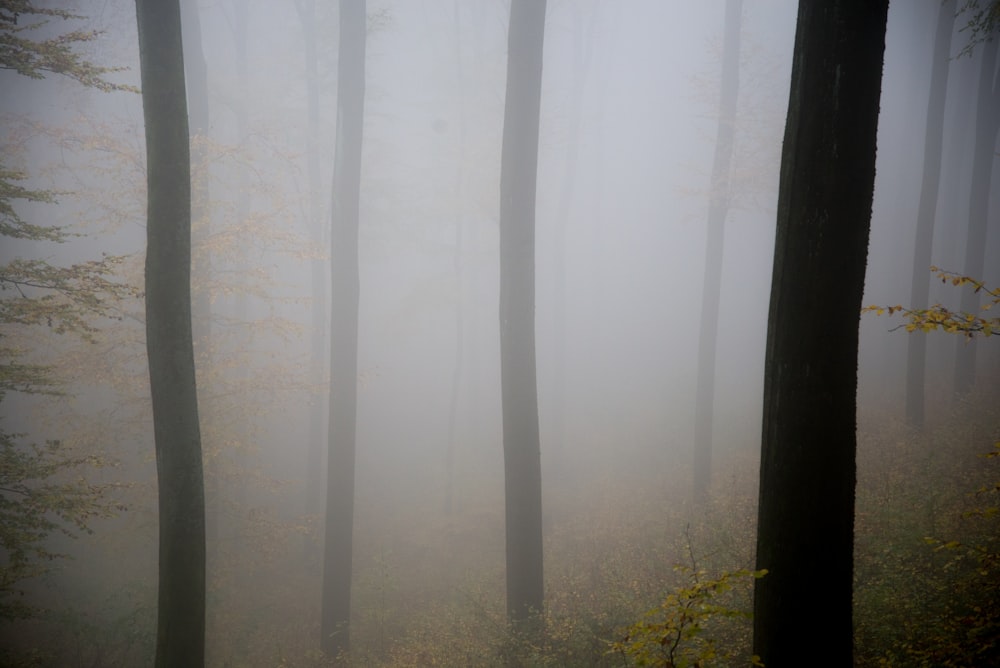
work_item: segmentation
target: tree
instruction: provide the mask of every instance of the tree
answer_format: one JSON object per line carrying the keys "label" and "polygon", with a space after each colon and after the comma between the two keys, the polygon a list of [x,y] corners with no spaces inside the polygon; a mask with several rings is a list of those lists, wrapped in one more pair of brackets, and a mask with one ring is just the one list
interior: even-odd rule
{"label": "tree", "polygon": [[[312,241],[318,249],[322,247],[327,238],[326,226],[322,220],[320,196],[320,151],[314,140],[320,133],[320,79],[318,71],[317,17],[315,0],[296,0],[296,8],[302,29],[306,77],[307,115],[307,135],[310,144],[306,148],[309,195],[308,224]],[[311,383],[320,388],[325,375],[322,365],[326,362],[327,352],[324,347],[329,345],[326,334],[329,321],[326,284],[329,279],[325,258],[312,258],[311,263],[312,297],[312,322],[310,328],[310,354],[312,370]],[[322,480],[321,469],[326,431],[326,412],[322,402],[318,401],[310,408],[306,466],[305,513],[311,514],[320,512],[322,493]]]}
{"label": "tree", "polygon": [[[973,151],[972,175],[969,196],[969,214],[963,272],[967,276],[984,277],[987,234],[989,226],[990,187],[995,159],[997,138],[1000,126],[1000,47],[994,34],[994,39],[988,39],[981,45],[981,66],[976,97],[975,144]],[[954,391],[956,396],[966,395],[975,383],[976,347],[958,339],[956,343],[956,361],[954,373]],[[978,292],[967,291],[962,294],[961,310],[970,313],[978,310]]]}
{"label": "tree", "polygon": [[540,448],[535,349],[535,253],[534,230],[544,24],[546,4],[543,0],[512,0],[509,26],[507,79],[501,163],[500,206],[500,321],[502,418],[505,479],[507,615],[516,626],[529,627],[541,615],[543,604],[543,573]]}
{"label": "tree", "polygon": [[[918,213],[910,294],[911,303],[917,308],[926,308],[929,297],[929,282],[926,270],[931,262],[934,229],[941,170],[945,99],[950,61],[950,52],[955,13],[956,0],[947,0],[940,4],[936,27],[926,121],[923,172]],[[922,337],[910,337],[907,343],[906,418],[909,424],[918,429],[922,428],[924,420],[924,396],[926,353],[926,339]]]}
{"label": "tree", "polygon": [[204,666],[205,631],[205,526],[203,469],[191,323],[191,200],[190,155],[179,1],[136,0],[147,159],[147,247],[145,271],[146,314],[146,340],[152,402],[159,505],[159,564],[156,666]]}
{"label": "tree", "polygon": [[711,478],[712,432],[715,375],[725,222],[730,202],[730,174],[734,148],[735,121],[739,87],[740,31],[742,0],[726,0],[718,127],[711,179],[707,225],[706,255],[699,335],[698,369],[696,395],[693,492],[696,503],[705,502]]}
{"label": "tree", "polygon": [[888,1],[818,0],[799,4],[779,190],[776,238],[765,361],[764,411],[758,519],[757,568],[770,572],[755,585],[754,651],[767,666],[808,665],[852,665],[852,595],[858,322],[865,272],[874,179],[876,136]]}
{"label": "tree", "polygon": [[336,655],[349,651],[350,634],[356,422],[359,283],[358,239],[365,84],[366,0],[341,0],[338,67],[337,130],[334,166],[330,247],[331,270],[330,375],[326,517],[322,594],[321,647],[327,654]]}

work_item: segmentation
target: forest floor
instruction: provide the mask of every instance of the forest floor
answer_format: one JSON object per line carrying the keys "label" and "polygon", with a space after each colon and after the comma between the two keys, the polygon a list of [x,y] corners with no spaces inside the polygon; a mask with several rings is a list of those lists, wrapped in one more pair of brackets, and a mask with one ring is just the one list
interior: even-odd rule
{"label": "forest floor", "polygon": [[[754,566],[757,460],[751,446],[715,456],[712,498],[706,508],[692,509],[685,464],[667,471],[643,461],[604,461],[599,477],[555,480],[546,490],[545,543],[546,606],[544,635],[530,640],[511,636],[505,623],[502,483],[486,470],[464,477],[455,490],[464,501],[453,514],[444,514],[438,497],[386,507],[389,501],[358,504],[351,666],[623,666],[630,662],[615,646],[650,609],[662,617],[694,585]],[[997,658],[1000,635],[1000,568],[998,564],[1000,457],[990,456],[1000,438],[1000,403],[996,393],[983,392],[932,414],[923,433],[916,434],[886,410],[861,410],[859,429],[855,586],[856,665],[863,666],[940,666],[984,665]],[[258,511],[251,530],[237,537],[220,533],[220,547],[210,559],[208,666],[313,667],[334,665],[318,651],[318,557],[310,521]],[[148,666],[155,634],[151,544],[134,545],[135,535],[151,536],[152,514],[135,512],[126,520],[108,524],[92,538],[102,548],[78,556],[41,596],[51,610],[40,619],[11,626],[3,637],[15,652],[1,658],[14,666]],[[750,617],[727,612],[751,611],[752,577],[738,577],[718,598],[702,611],[700,631],[681,641],[700,653],[709,641],[716,658],[704,665],[749,665]]]}

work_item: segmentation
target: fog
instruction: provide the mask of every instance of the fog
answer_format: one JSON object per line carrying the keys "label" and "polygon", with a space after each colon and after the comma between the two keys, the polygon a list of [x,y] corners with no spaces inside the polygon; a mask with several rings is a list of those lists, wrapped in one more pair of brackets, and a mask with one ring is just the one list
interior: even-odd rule
{"label": "fog", "polygon": [[[712,475],[708,508],[691,503],[695,398],[713,153],[718,130],[724,2],[549,0],[545,28],[536,221],[536,339],[548,606],[574,623],[549,627],[610,640],[675,584],[674,564],[725,570],[752,567],[764,362],[781,148],[797,6],[789,0],[751,0],[742,7],[739,92],[722,265],[712,433]],[[498,309],[500,164],[510,6],[505,0],[369,0],[359,252],[360,280],[353,635],[356,665],[487,665],[472,639],[493,637],[503,616],[504,522]],[[195,144],[194,178],[205,185],[208,214],[194,221],[195,298],[209,305],[210,333],[195,342],[208,506],[208,665],[324,665],[318,651],[322,481],[326,395],[329,225],[336,127],[337,3],[317,4],[313,20],[300,20],[309,3],[203,0],[197,4],[207,74],[209,129]],[[70,556],[26,586],[26,599],[53,611],[0,632],[19,651],[44,647],[43,665],[143,665],[151,661],[156,609],[155,468],[141,298],[114,302],[115,319],[93,318],[93,342],[46,326],[3,321],[0,336],[24,361],[53,366],[64,396],[6,393],[1,407],[5,431],[23,433],[25,443],[57,439],[99,463],[84,472],[124,509],[71,540],[54,531],[49,543]],[[36,226],[63,226],[77,234],[63,243],[4,238],[0,261],[31,258],[62,266],[122,255],[113,280],[141,287],[145,234],[145,169],[142,100],[134,91],[101,92],[52,73],[39,81],[2,69],[3,163],[28,175],[22,186],[56,192],[56,203],[16,200],[18,215]],[[914,520],[914,542],[941,530],[984,466],[974,458],[1000,437],[997,395],[1000,359],[994,339],[975,339],[977,385],[959,401],[951,396],[956,336],[894,330],[902,319],[864,314],[859,355],[859,512],[878,513],[941,484],[927,527]],[[909,304],[937,2],[893,2],[887,34],[865,304]],[[981,57],[958,55],[969,35],[958,18],[953,38],[932,264],[963,275],[975,130],[974,99]],[[82,16],[36,28],[38,36],[93,29],[101,35],[79,47],[87,60],[122,69],[107,76],[117,84],[140,85],[134,7],[126,1],[44,3]],[[906,337],[928,336],[925,435],[905,427]],[[1000,286],[999,170],[993,170],[983,284]],[[962,288],[933,281],[930,300],[958,309]],[[541,665],[602,665],[569,650]],[[959,452],[975,475],[957,474],[941,463]],[[306,44],[316,42],[316,81],[309,80]],[[309,86],[318,96],[318,123],[309,123]]]}

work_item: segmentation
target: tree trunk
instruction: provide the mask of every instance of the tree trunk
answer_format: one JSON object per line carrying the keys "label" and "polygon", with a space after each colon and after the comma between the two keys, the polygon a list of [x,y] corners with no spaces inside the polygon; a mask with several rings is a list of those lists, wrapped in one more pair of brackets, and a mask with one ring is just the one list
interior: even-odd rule
{"label": "tree trunk", "polygon": [[[588,6],[577,4],[573,6],[572,47],[572,74],[569,84],[565,139],[566,144],[563,158],[562,177],[552,222],[551,254],[549,258],[551,283],[549,302],[551,310],[548,319],[551,324],[547,353],[550,360],[550,371],[548,375],[548,396],[551,400],[544,404],[548,427],[545,431],[547,456],[554,464],[553,473],[561,478],[564,491],[572,482],[568,476],[567,425],[567,362],[572,336],[567,324],[568,272],[566,245],[572,207],[575,201],[586,83],[590,72],[593,55],[594,32],[599,21],[598,4],[592,3]],[[586,11],[589,15],[585,30],[583,15]]]}
{"label": "tree trunk", "polygon": [[182,39],[184,47],[185,83],[191,156],[191,213],[192,331],[199,392],[199,414],[205,425],[202,437],[206,516],[206,567],[209,572],[217,572],[219,537],[223,520],[221,481],[218,430],[221,417],[212,398],[218,390],[212,381],[218,378],[212,367],[212,263],[208,240],[211,235],[211,218],[207,138],[210,126],[207,71],[197,0],[181,0]]}
{"label": "tree trunk", "polygon": [[333,184],[331,236],[331,269],[330,380],[326,517],[321,624],[322,650],[332,656],[348,652],[350,643],[349,628],[351,605],[352,554],[357,390],[357,361],[359,282],[358,236],[365,81],[366,0],[341,0],[338,66],[337,128]]}
{"label": "tree trunk", "polygon": [[874,179],[876,135],[888,0],[812,0],[800,2],[780,178],[776,239],[766,348],[763,430],[756,567],[770,572],[756,584],[754,606],[754,650],[768,666],[852,666],[852,590],[858,324],[865,273]]}
{"label": "tree trunk", "polygon": [[509,26],[507,79],[501,166],[500,231],[500,325],[503,440],[505,471],[507,613],[515,627],[533,628],[539,619],[543,603],[542,534],[540,449],[535,356],[535,205],[545,5],[545,0],[512,0]]}
{"label": "tree trunk", "polygon": [[[1000,127],[1000,71],[998,67],[999,50],[996,36],[980,45],[982,57],[977,96],[975,142],[965,257],[962,271],[966,275],[980,280],[984,278],[987,235],[989,220],[990,187],[995,159],[997,134]],[[959,337],[956,343],[956,363],[954,377],[954,392],[956,397],[962,397],[972,389],[976,376],[976,342]],[[961,310],[968,313],[979,312],[979,295],[975,292],[967,289],[962,292]]]}
{"label": "tree trunk", "polygon": [[208,98],[207,66],[204,51],[197,0],[184,0],[181,4],[183,40],[185,51],[185,80],[191,151],[193,171],[191,211],[192,223],[192,271],[196,288],[193,292],[192,326],[199,361],[207,366],[210,362],[211,339],[211,255],[206,243],[211,233],[208,157],[206,143],[210,125]]}
{"label": "tree trunk", "polygon": [[743,0],[727,0],[725,12],[724,38],[717,138],[710,186],[705,265],[700,326],[696,395],[693,494],[695,504],[700,505],[706,501],[711,478],[712,436],[715,378],[725,221],[729,210],[731,165],[734,146],[735,124],[739,86],[740,29]]}
{"label": "tree trunk", "polygon": [[[319,82],[315,0],[299,0],[296,5],[302,27],[305,57],[307,106],[307,135],[310,139],[306,149],[309,190],[309,210],[308,235],[318,249],[328,243],[328,234],[322,218],[322,209],[319,198],[320,190],[319,149],[315,142],[320,130]],[[316,258],[310,262],[312,289],[312,324],[310,334],[311,384],[319,388],[325,375],[322,370],[327,358],[327,330],[329,319],[326,287],[330,280],[327,263],[324,259]],[[304,510],[308,514],[319,513],[322,501],[322,461],[327,425],[323,422],[327,417],[321,396],[309,408],[309,420],[306,449],[305,496]]]}
{"label": "tree trunk", "polygon": [[[458,115],[458,127],[456,152],[458,168],[454,188],[455,247],[453,261],[457,297],[455,307],[455,341],[448,413],[448,428],[445,458],[445,487],[444,510],[447,516],[452,516],[454,509],[455,483],[455,460],[458,447],[458,426],[460,410],[461,389],[466,351],[465,336],[465,280],[464,276],[465,250],[464,228],[466,223],[465,192],[467,175],[464,166],[466,147],[466,110],[460,97]],[[461,0],[455,0],[453,11],[455,34],[453,55],[455,68],[456,89],[461,90],[464,86],[464,72],[462,55]]]}
{"label": "tree trunk", "polygon": [[136,0],[147,155],[147,250],[145,270],[147,352],[150,374],[159,499],[159,565],[156,667],[195,667],[204,665],[205,623],[205,529],[202,461],[191,325],[191,248],[190,157],[179,5],[177,0]]}
{"label": "tree trunk", "polygon": [[[929,299],[930,277],[929,269],[932,261],[932,247],[941,171],[945,100],[951,56],[950,52],[956,5],[956,0],[946,0],[940,4],[935,38],[927,112],[922,183],[918,211],[911,284],[910,303],[913,308],[927,308]],[[926,336],[921,333],[907,337],[908,350],[905,406],[907,423],[917,429],[922,429],[924,423],[925,405]]]}

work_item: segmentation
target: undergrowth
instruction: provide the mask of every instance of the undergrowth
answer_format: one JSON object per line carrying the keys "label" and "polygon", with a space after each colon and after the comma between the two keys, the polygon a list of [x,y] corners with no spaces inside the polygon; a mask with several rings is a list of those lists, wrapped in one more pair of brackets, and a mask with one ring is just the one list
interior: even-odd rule
{"label": "undergrowth", "polygon": [[[436,666],[747,666],[751,661],[752,585],[763,574],[753,570],[757,465],[752,454],[718,454],[714,488],[709,506],[696,511],[689,506],[684,465],[623,483],[610,463],[599,480],[574,488],[546,490],[546,604],[543,635],[512,636],[504,615],[502,486],[486,479],[466,479],[465,503],[452,515],[444,515],[435,498],[392,506],[360,505],[357,521],[352,652],[343,665],[394,668]],[[1000,410],[994,396],[977,396],[939,414],[921,435],[879,412],[863,412],[860,421],[855,564],[855,641],[857,666],[951,666],[1000,665],[1000,510],[1000,450],[990,451],[1000,437]],[[314,525],[275,517],[226,550],[226,572],[217,576],[210,605],[209,665],[317,668],[335,663],[318,651],[317,555],[304,553],[296,535]],[[152,649],[155,594],[136,569],[124,569],[129,585],[105,573],[88,588],[88,568],[115,556],[98,550],[51,584],[50,603],[66,602],[62,609],[4,635],[18,653],[1,657],[12,666],[140,665]],[[132,527],[124,525],[118,538],[106,537],[121,559],[149,548],[126,547]]]}

